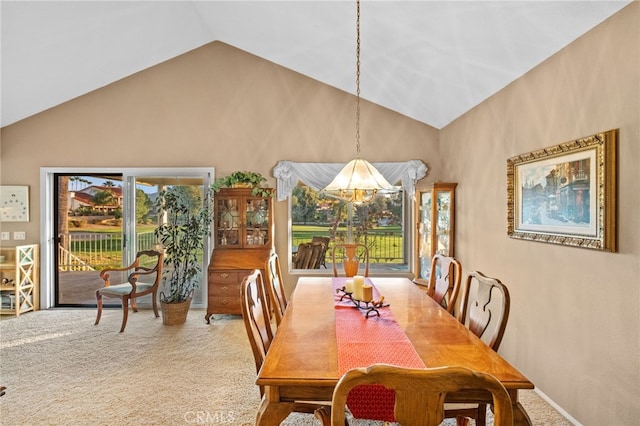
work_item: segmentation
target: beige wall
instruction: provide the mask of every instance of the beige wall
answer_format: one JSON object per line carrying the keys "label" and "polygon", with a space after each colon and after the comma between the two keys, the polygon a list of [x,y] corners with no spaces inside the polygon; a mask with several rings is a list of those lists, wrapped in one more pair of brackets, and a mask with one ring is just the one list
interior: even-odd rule
{"label": "beige wall", "polygon": [[[31,189],[31,221],[27,224],[2,223],[2,230],[27,232],[27,242],[39,242],[39,168],[46,167],[216,167],[216,176],[224,176],[235,170],[250,170],[260,172],[275,186],[272,170],[279,160],[310,162],[346,162],[355,156],[355,97],[319,82],[220,42],[213,42],[178,57],[2,129],[0,180],[2,184],[29,185]],[[420,158],[432,168],[438,158],[437,129],[363,100],[361,104],[361,134],[362,156],[370,161],[397,161]],[[276,245],[279,253],[287,252],[288,203],[276,202]],[[296,279],[287,276],[289,291],[293,288]]]}
{"label": "beige wall", "polygon": [[[363,103],[362,120],[363,156],[371,161],[423,160],[431,167],[426,180],[458,181],[456,250],[466,272],[473,268],[501,278],[511,290],[513,306],[501,353],[559,405],[583,424],[636,425],[640,414],[640,190],[640,162],[639,3],[635,3],[441,131],[369,103]],[[218,177],[240,168],[262,172],[274,184],[271,172],[278,160],[317,161],[347,161],[355,154],[352,96],[219,42],[215,42],[1,130],[1,184],[31,185],[32,218],[28,225],[2,224],[3,230],[26,230],[28,242],[39,241],[39,167],[145,167],[215,166]],[[506,236],[506,158],[612,128],[620,128],[619,195],[619,252],[614,254],[510,239]],[[276,203],[277,251],[286,252],[287,203]]]}
{"label": "beige wall", "polygon": [[[434,171],[446,179],[457,180],[457,232],[456,251],[465,271],[476,269],[500,278],[511,290],[512,309],[501,353],[531,379],[541,390],[584,425],[637,425],[640,420],[640,137],[640,2],[631,5],[444,129],[440,133],[443,169]],[[614,128],[620,128],[618,175],[619,213],[618,253],[611,253],[511,239],[506,235],[506,161],[509,157]]]}

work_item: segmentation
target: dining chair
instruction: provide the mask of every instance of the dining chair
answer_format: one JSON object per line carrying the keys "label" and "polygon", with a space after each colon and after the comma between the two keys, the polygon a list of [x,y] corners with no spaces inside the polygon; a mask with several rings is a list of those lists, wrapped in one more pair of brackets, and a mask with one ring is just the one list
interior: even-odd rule
{"label": "dining chair", "polygon": [[340,378],[333,392],[331,415],[331,425],[336,426],[344,425],[346,401],[350,390],[356,386],[378,384],[395,391],[395,404],[394,411],[395,421],[401,425],[424,426],[440,425],[444,418],[444,403],[447,393],[463,390],[488,391],[492,395],[494,410],[494,426],[513,425],[513,414],[511,400],[507,391],[497,378],[486,373],[478,372],[459,366],[419,369],[407,368],[384,364],[374,364],[368,367],[351,369]]}
{"label": "dining chair", "polygon": [[[123,317],[120,332],[124,332],[128,319],[129,301],[133,311],[137,313],[137,306],[136,299],[146,295],[151,294],[153,310],[156,317],[159,317],[157,302],[157,292],[162,276],[163,253],[158,251],[150,250],[138,252],[134,261],[131,265],[121,268],[109,268],[101,270],[99,276],[104,282],[104,287],[100,288],[96,291],[97,309],[97,314],[95,325],[99,324],[103,308],[103,297],[114,298],[120,299],[122,304]],[[114,272],[127,275],[128,273],[126,282],[113,285],[111,276]]]}
{"label": "dining chair", "polygon": [[271,302],[271,309],[275,318],[276,326],[279,326],[285,311],[288,302],[282,278],[279,257],[273,249],[266,263],[265,268],[267,279],[267,283],[266,287],[268,296]]}
{"label": "dining chair", "polygon": [[369,272],[369,251],[366,245],[359,243],[339,243],[334,245],[332,253],[333,274],[335,278],[341,275],[338,270],[338,264],[341,263],[344,275],[347,277],[352,277],[359,274],[360,269],[360,265],[364,264],[364,272],[360,275],[368,276]]}
{"label": "dining chair", "polygon": [[320,243],[324,244],[324,249],[320,254],[318,264],[318,270],[322,265],[326,269],[327,269],[326,262],[326,253],[328,249],[330,241],[330,237],[317,236],[313,236],[311,242],[314,243]]}
{"label": "dining chair", "polygon": [[[257,373],[261,367],[272,340],[273,335],[269,319],[268,309],[260,270],[256,269],[249,275],[245,276],[241,284],[241,305],[243,320],[253,354]],[[262,395],[264,389],[260,389]]]}
{"label": "dining chair", "polygon": [[[490,347],[497,352],[505,331],[508,319],[510,307],[510,296],[507,288],[499,279],[488,277],[478,271],[470,271],[465,283],[461,309],[460,322],[481,339]],[[446,418],[457,418],[457,424],[463,423],[459,418],[464,417],[474,418],[477,426],[484,426],[486,422],[486,404],[447,404]]]}
{"label": "dining chair", "polygon": [[297,252],[293,260],[293,269],[319,269],[326,252],[326,245],[322,242],[307,242],[299,244]]}
{"label": "dining chair", "polygon": [[[241,304],[243,320],[253,354],[255,363],[256,373],[260,370],[273,339],[273,333],[270,325],[265,291],[260,270],[256,269],[249,275],[244,278],[241,284]],[[314,413],[317,418],[322,420],[326,414],[329,404],[328,400],[325,404],[315,402],[293,401],[293,412]],[[264,389],[261,385],[259,388],[261,398],[264,394]],[[324,406],[325,410],[319,410]]]}
{"label": "dining chair", "polygon": [[428,285],[427,290],[427,294],[450,313],[453,314],[459,292],[462,273],[461,263],[457,259],[439,254],[435,254],[432,259]]}

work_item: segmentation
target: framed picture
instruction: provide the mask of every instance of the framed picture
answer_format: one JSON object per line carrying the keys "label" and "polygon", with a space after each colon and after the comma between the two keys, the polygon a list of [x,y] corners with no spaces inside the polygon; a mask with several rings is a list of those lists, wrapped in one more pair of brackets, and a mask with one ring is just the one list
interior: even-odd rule
{"label": "framed picture", "polygon": [[513,238],[559,244],[615,252],[616,247],[616,148],[618,133],[616,129],[509,158],[507,162],[507,234]]}
{"label": "framed picture", "polygon": [[0,222],[29,222],[29,186],[4,186],[0,186]]}

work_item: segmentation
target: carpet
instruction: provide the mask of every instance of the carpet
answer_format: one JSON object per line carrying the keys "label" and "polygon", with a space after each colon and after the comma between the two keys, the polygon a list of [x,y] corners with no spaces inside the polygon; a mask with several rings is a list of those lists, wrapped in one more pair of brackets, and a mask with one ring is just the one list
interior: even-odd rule
{"label": "carpet", "polygon": [[[209,326],[204,319],[205,311],[192,309],[185,325],[166,326],[149,309],[130,314],[125,333],[120,333],[121,310],[104,310],[100,325],[94,326],[96,309],[52,309],[27,313],[17,318],[4,316],[0,321],[0,384],[7,387],[5,396],[0,397],[0,425],[181,425],[198,424],[253,425],[260,399],[255,380],[255,366],[241,317],[229,315],[214,315]],[[523,391],[522,403],[535,425],[571,425],[568,421],[532,391]],[[282,425],[303,426],[320,424],[312,415],[293,413]],[[355,421],[357,426],[374,426],[382,423],[369,421]],[[446,420],[447,425],[456,424]]]}

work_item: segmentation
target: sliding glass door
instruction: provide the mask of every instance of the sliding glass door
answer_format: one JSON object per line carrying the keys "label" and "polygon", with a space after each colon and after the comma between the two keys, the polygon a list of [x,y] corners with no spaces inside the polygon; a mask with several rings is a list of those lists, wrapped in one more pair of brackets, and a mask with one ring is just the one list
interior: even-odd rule
{"label": "sliding glass door", "polygon": [[[120,170],[88,169],[67,169],[51,174],[48,180],[52,186],[47,192],[53,195],[52,211],[49,217],[52,233],[51,244],[44,245],[43,261],[50,260],[55,267],[46,269],[52,272],[51,291],[53,306],[68,307],[84,307],[95,306],[95,290],[104,285],[99,276],[100,270],[110,267],[119,267],[131,264],[137,251],[158,248],[154,232],[160,220],[153,204],[159,191],[170,186],[184,186],[188,191],[200,194],[211,184],[214,169],[190,168],[137,168]],[[204,307],[206,301],[207,267],[211,248],[210,241],[205,241],[205,247],[200,257],[202,272],[199,285],[192,302],[192,307]],[[138,306],[151,305],[151,298],[138,300]],[[119,301],[106,299],[105,303],[114,303],[119,307]],[[113,281],[127,279],[112,274]],[[42,284],[47,286],[46,272]]]}

